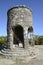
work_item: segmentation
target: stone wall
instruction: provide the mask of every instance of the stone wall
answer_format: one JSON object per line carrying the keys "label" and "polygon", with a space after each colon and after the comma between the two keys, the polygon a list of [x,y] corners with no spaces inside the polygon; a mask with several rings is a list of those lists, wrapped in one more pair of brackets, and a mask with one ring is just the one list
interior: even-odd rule
{"label": "stone wall", "polygon": [[[31,32],[27,30],[31,27],[32,28],[33,28],[32,17],[32,13],[31,9],[28,8],[24,6],[15,6],[17,7],[12,7],[14,8],[9,9],[7,15],[8,15],[7,28],[8,41],[8,48],[13,49],[13,45],[14,37],[13,39],[14,34],[13,36],[14,33],[13,30],[15,27],[16,26],[20,25],[23,29],[24,42],[24,46],[27,47],[25,46],[29,46],[28,39],[28,32]],[[33,32],[33,31],[34,30],[30,31]],[[31,30],[31,29],[30,28],[30,30]]]}

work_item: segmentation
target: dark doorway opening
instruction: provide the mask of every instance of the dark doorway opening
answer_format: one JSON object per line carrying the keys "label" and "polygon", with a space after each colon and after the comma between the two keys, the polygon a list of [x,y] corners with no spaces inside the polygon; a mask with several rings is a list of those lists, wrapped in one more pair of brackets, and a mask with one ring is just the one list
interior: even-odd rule
{"label": "dark doorway opening", "polygon": [[31,46],[31,34],[33,31],[33,27],[31,25],[28,29],[28,37],[29,43]]}
{"label": "dark doorway opening", "polygon": [[18,25],[14,27],[14,41],[13,41],[15,45],[18,45],[19,47],[19,43],[21,43],[24,49],[24,38],[23,27],[19,25]]}

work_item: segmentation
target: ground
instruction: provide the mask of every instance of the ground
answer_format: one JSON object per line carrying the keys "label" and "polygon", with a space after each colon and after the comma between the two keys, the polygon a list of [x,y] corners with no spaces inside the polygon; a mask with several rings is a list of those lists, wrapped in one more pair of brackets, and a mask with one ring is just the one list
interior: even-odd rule
{"label": "ground", "polygon": [[[29,62],[27,58],[27,63],[25,62],[24,64],[24,61],[19,59],[20,60],[15,59],[17,60],[10,59],[6,59],[4,56],[0,56],[0,65],[27,65],[25,64],[30,65],[43,65],[43,45],[37,45],[36,48],[37,46],[39,50],[39,54],[35,57],[31,59],[30,58]],[[16,62],[15,63],[15,61],[16,61]]]}

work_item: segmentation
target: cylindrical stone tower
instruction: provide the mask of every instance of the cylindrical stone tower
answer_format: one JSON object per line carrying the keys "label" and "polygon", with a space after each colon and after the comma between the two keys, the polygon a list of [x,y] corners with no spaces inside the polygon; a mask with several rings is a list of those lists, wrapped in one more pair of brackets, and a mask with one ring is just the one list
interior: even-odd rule
{"label": "cylindrical stone tower", "polygon": [[33,33],[33,28],[32,17],[32,13],[31,9],[24,6],[16,6],[8,10],[7,16],[8,14],[7,27],[7,35],[8,39],[7,37],[8,41],[8,48],[13,49],[13,45],[16,47],[20,47],[27,48],[29,45],[28,39],[28,35],[29,31],[31,33]]}

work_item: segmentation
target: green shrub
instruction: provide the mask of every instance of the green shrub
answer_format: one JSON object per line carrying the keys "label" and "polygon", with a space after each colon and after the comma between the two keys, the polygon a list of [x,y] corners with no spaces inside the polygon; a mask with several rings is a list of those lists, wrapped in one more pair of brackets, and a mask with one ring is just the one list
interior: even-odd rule
{"label": "green shrub", "polygon": [[[38,45],[43,45],[43,36],[39,36],[34,38],[35,43],[33,44]],[[31,46],[31,39],[29,39],[29,43]]]}
{"label": "green shrub", "polygon": [[7,36],[0,36],[0,46],[5,46],[3,47],[7,46]]}
{"label": "green shrub", "polygon": [[39,36],[39,37],[35,39],[35,45],[43,45],[43,36]]}

